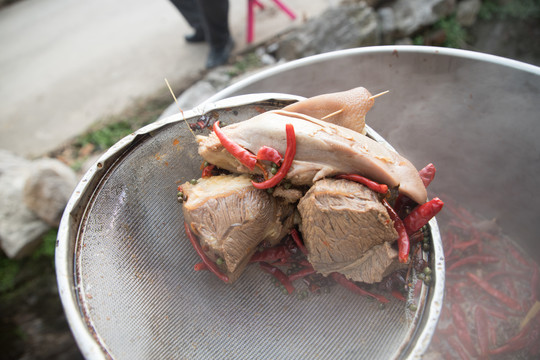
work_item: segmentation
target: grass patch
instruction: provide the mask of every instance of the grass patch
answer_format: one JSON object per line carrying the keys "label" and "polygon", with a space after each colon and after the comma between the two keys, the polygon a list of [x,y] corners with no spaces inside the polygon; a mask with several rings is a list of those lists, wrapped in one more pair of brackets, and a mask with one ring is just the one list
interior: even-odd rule
{"label": "grass patch", "polygon": [[454,15],[447,17],[442,19],[435,23],[434,28],[438,30],[442,30],[446,33],[446,38],[442,46],[453,48],[457,48],[459,49],[464,47],[468,36],[466,31],[459,23]]}
{"label": "grass patch", "polygon": [[508,19],[525,20],[535,18],[540,18],[540,0],[513,0],[509,1],[499,0],[484,0],[478,15],[480,19],[484,20],[503,19]]}

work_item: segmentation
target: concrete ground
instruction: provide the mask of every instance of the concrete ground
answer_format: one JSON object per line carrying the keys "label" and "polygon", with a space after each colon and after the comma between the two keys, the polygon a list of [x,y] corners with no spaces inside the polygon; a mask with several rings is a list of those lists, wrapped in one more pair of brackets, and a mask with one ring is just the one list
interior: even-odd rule
{"label": "concrete ground", "polygon": [[[24,0],[0,10],[0,147],[26,157],[40,156],[55,149],[86,130],[98,120],[120,112],[138,99],[153,95],[165,86],[164,78],[168,79],[175,89],[181,89],[199,77],[204,68],[208,48],[205,44],[187,45],[182,36],[190,31],[189,26],[168,0],[95,0],[82,2],[78,0]],[[256,10],[255,43],[269,38],[296,24],[319,14],[334,4],[337,0],[283,0],[285,4],[295,11],[297,18],[294,22],[270,0],[260,0],[265,6],[265,10]],[[230,28],[236,43],[236,52],[246,49],[247,0],[230,0]]]}

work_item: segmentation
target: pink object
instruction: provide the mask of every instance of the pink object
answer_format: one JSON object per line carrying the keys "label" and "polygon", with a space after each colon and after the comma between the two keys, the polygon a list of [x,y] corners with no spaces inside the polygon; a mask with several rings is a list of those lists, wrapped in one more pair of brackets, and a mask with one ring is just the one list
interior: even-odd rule
{"label": "pink object", "polygon": [[[248,0],[247,28],[247,43],[249,44],[253,42],[254,34],[254,7],[256,6],[263,10],[264,10],[264,5],[257,0]],[[296,15],[285,5],[279,0],[272,0],[275,4],[293,20],[296,20]]]}

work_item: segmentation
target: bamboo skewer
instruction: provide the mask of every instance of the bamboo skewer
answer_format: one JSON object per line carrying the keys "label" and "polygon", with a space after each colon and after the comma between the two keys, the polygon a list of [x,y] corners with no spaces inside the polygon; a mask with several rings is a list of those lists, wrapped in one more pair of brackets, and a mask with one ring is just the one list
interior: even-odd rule
{"label": "bamboo skewer", "polygon": [[320,119],[323,120],[324,120],[330,117],[338,114],[342,112],[344,110],[343,108],[327,115]]}
{"label": "bamboo skewer", "polygon": [[180,106],[176,97],[169,83],[165,77],[165,81],[168,88],[173,98],[179,109],[183,119],[187,126],[190,131],[194,137],[195,139],[196,137],[194,133],[189,124],[185,118],[184,113]]}
{"label": "bamboo skewer", "polygon": [[370,100],[371,100],[386,94],[389,93],[389,90],[385,90],[387,91],[384,91],[375,95],[372,96],[367,99]]}

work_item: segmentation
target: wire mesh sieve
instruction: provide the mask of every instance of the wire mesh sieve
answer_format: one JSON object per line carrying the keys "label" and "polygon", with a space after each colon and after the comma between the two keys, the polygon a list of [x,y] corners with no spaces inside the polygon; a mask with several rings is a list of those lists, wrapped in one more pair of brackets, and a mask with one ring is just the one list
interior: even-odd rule
{"label": "wire mesh sieve", "polygon": [[[231,285],[224,284],[209,272],[194,272],[193,267],[199,260],[184,233],[181,207],[176,198],[176,185],[199,177],[201,160],[197,153],[195,141],[181,115],[176,115],[157,122],[122,140],[107,152],[83,178],[69,204],[59,232],[59,282],[70,286],[60,286],[63,303],[78,344],[87,358],[135,359],[140,358],[211,359],[216,358],[253,359],[335,358],[346,359],[382,359],[405,357],[415,353],[415,345],[420,333],[433,331],[441,305],[444,274],[442,253],[436,221],[430,222],[434,247],[434,284],[429,288],[423,286],[417,297],[418,311],[409,317],[405,303],[394,299],[382,310],[378,303],[335,286],[331,293],[300,300],[293,296],[282,296],[259,267],[250,266],[239,280]],[[184,113],[189,123],[210,117],[228,123],[240,121],[271,109],[280,108],[300,98],[288,95],[260,94],[241,96],[224,100]],[[384,141],[372,129],[367,132],[377,140]]]}

